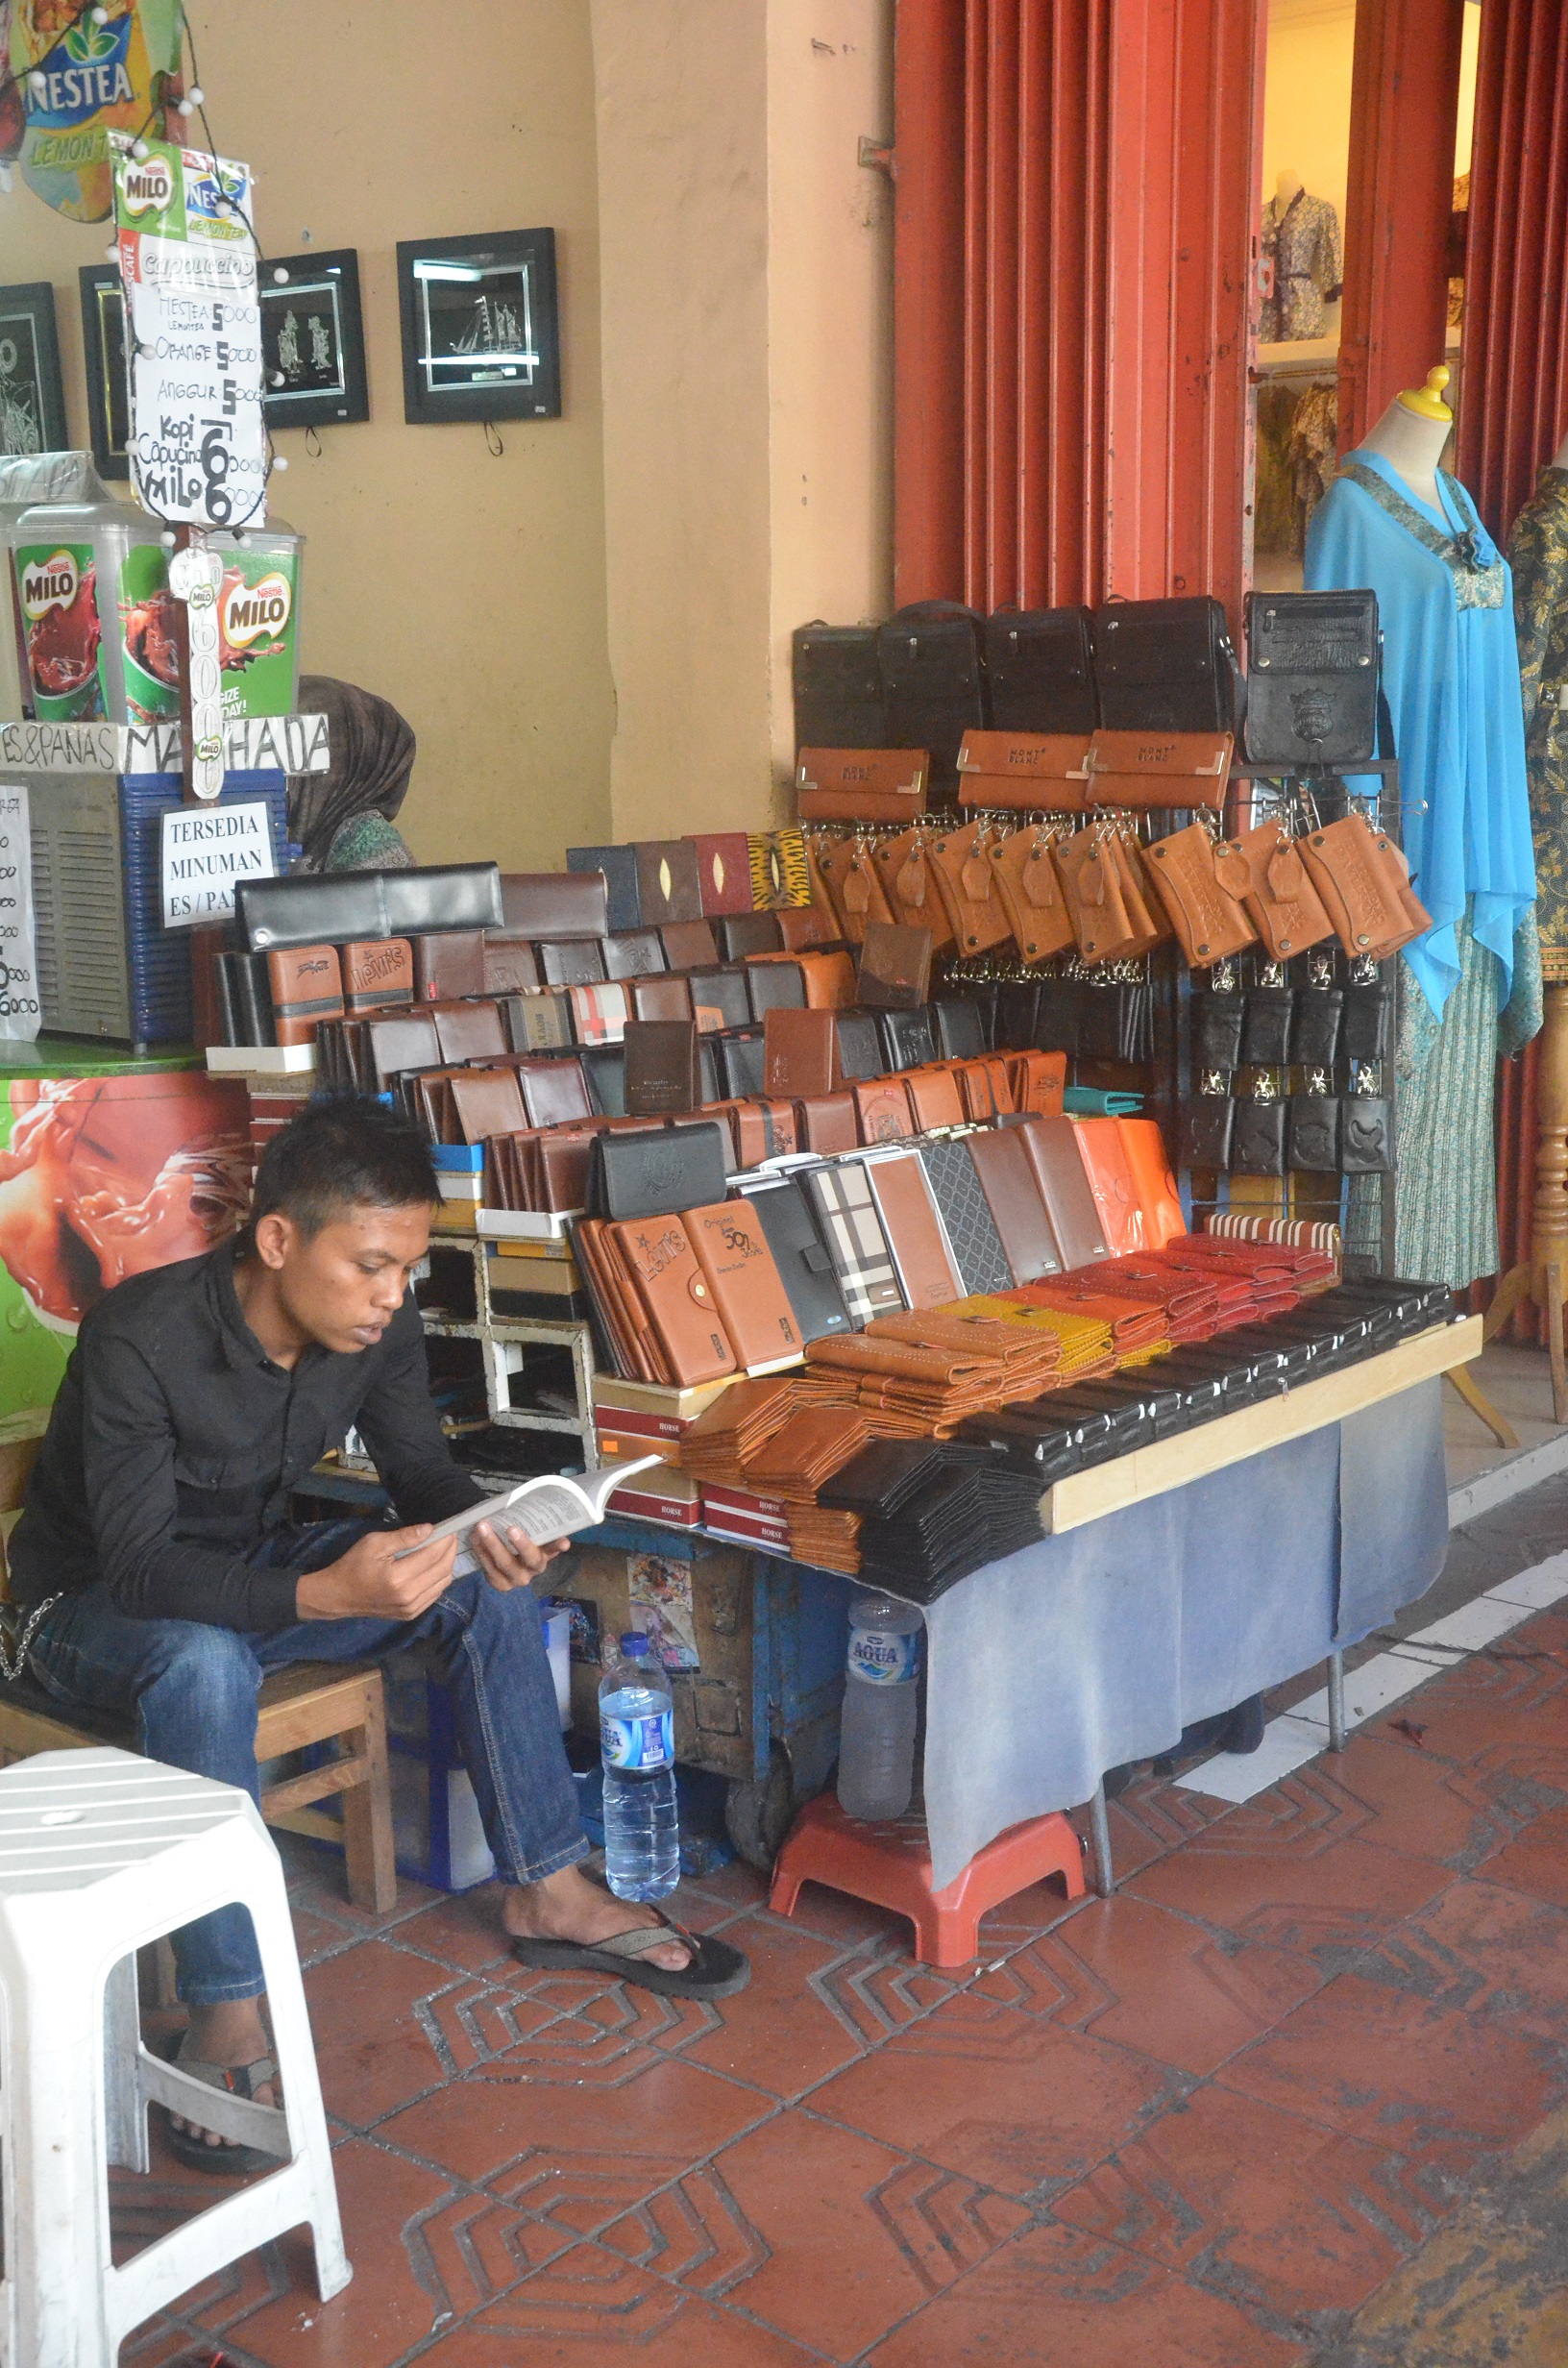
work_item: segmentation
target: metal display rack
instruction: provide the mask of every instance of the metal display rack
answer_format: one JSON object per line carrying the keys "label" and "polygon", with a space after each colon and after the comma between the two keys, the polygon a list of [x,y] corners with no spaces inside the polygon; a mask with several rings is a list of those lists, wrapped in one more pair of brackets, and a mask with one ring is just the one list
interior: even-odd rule
{"label": "metal display rack", "polygon": [[[535,1319],[498,1313],[494,1307],[488,1241],[475,1235],[443,1232],[431,1236],[430,1256],[467,1254],[473,1269],[476,1314],[473,1319],[422,1310],[425,1332],[431,1337],[477,1342],[482,1352],[489,1419],[497,1426],[574,1435],[580,1441],[585,1467],[598,1468],[596,1416],[593,1401],[593,1349],[591,1328],[586,1319]],[[576,1410],[569,1416],[513,1404],[512,1384],[524,1366],[529,1346],[564,1347],[571,1356]]]}

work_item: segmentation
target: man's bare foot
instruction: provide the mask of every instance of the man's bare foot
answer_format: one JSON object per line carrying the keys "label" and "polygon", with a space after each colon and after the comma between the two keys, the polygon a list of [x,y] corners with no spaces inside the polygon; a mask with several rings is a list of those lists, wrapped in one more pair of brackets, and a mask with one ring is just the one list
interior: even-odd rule
{"label": "man's bare foot", "polygon": [[[272,2046],[261,2018],[261,1999],[256,1998],[191,2009],[184,2053],[205,2061],[234,2069],[272,2055]],[[225,2143],[220,2134],[171,2113],[173,2126],[215,2148]],[[278,2102],[271,2083],[258,2087],[255,2101],[267,2106]]]}
{"label": "man's bare foot", "polygon": [[[593,1947],[621,1933],[657,1924],[661,1920],[650,1907],[622,1901],[585,1876],[578,1865],[571,1865],[528,1887],[507,1887],[502,1898],[502,1919],[507,1933],[522,1938],[577,1941]],[[649,1951],[642,1961],[673,1972],[683,1971],[692,1960],[692,1950],[674,1937],[669,1945]]]}

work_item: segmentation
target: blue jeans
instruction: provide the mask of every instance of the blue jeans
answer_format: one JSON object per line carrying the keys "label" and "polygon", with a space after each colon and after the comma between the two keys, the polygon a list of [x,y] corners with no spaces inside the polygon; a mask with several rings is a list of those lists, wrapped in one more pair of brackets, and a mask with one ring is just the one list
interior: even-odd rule
{"label": "blue jeans", "polygon": [[[114,1608],[102,1585],[67,1597],[51,1610],[31,1646],[30,1663],[40,1681],[59,1700],[137,1718],[142,1750],[151,1759],[237,1787],[258,1801],[256,1743],[258,1691],[264,1675],[299,1662],[375,1660],[411,1643],[430,1647],[436,1672],[453,1690],[459,1744],[499,1875],[505,1883],[530,1884],[582,1859],[588,1852],[564,1748],[538,1604],[530,1589],[499,1591],[476,1572],[453,1580],[437,1603],[411,1622],[361,1617],[302,1622],[274,1633],[242,1633],[198,1621],[129,1618]],[[203,1917],[172,1936],[182,1999],[202,2006],[259,1995],[264,1986],[250,1913],[237,1903]],[[341,1520],[276,1529],[246,1558],[256,1566],[320,1569],[343,1555],[372,1524]]]}

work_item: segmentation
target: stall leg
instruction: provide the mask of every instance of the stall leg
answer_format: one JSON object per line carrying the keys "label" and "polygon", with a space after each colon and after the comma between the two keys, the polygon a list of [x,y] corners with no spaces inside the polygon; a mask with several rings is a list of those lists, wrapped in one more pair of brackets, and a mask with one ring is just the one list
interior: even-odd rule
{"label": "stall leg", "polygon": [[1327,1665],[1330,1749],[1340,1754],[1345,1748],[1344,1664],[1342,1652],[1335,1651],[1329,1658]]}
{"label": "stall leg", "polygon": [[1115,1890],[1115,1882],[1106,1796],[1102,1778],[1090,1804],[1096,1874],[1096,1891],[1103,1898],[1109,1898]]}

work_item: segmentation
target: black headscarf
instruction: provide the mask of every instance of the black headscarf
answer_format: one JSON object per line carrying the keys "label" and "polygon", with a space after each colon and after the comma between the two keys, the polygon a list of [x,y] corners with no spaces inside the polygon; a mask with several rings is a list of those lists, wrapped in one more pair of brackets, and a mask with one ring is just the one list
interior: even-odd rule
{"label": "black headscarf", "polygon": [[310,872],[325,869],[335,835],[355,817],[375,811],[390,822],[397,816],[407,790],[416,752],[415,735],[409,724],[390,703],[359,687],[333,678],[303,675],[298,683],[298,712],[324,714],[328,719],[331,763],[328,772],[290,777],[288,792],[288,835],[303,848],[303,868]]}

